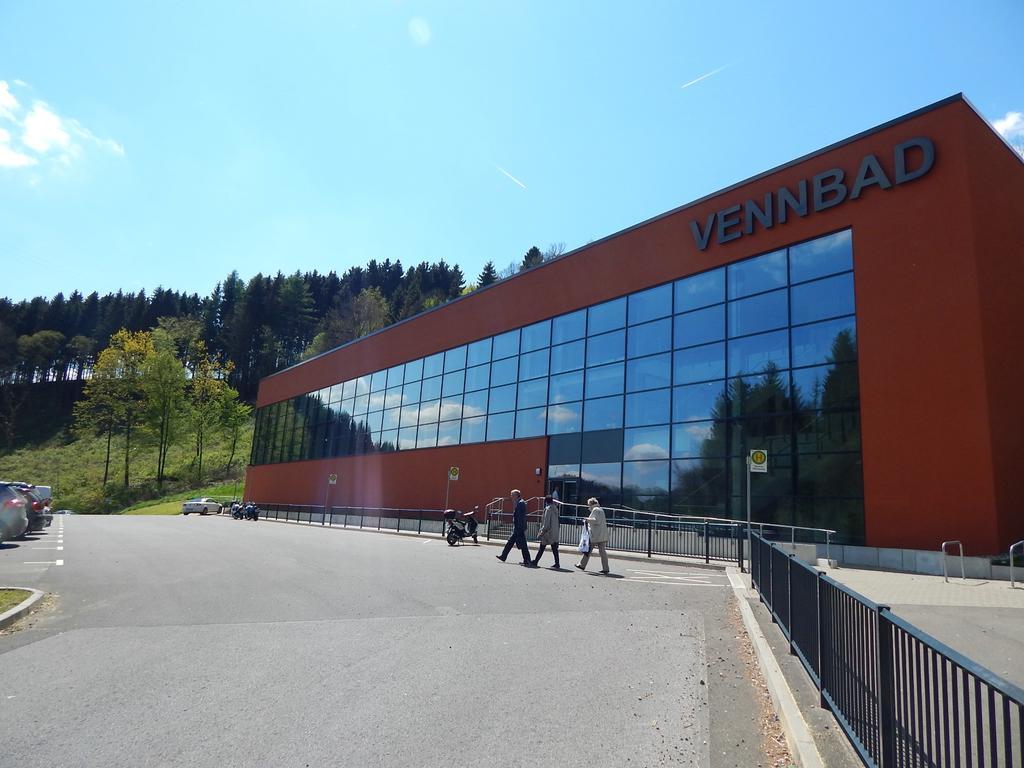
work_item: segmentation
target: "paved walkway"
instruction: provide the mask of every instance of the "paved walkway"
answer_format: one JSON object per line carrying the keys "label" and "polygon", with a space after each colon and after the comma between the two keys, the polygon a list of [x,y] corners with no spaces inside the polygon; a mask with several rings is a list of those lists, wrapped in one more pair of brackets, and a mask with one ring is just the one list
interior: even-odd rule
{"label": "paved walkway", "polygon": [[1024,587],[1010,588],[1009,582],[951,578],[947,584],[943,577],[846,568],[826,569],[828,575],[873,601],[889,605],[895,613],[952,648],[1020,687],[1024,689]]}

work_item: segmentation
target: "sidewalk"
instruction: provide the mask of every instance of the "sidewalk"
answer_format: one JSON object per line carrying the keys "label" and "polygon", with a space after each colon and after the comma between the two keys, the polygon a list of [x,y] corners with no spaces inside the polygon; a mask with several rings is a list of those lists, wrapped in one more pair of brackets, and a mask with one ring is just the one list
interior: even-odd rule
{"label": "sidewalk", "polygon": [[958,652],[1018,686],[1024,689],[1024,588],[1011,589],[1008,582],[952,578],[946,583],[942,577],[847,568],[825,569],[827,575],[875,602],[888,605],[894,613]]}

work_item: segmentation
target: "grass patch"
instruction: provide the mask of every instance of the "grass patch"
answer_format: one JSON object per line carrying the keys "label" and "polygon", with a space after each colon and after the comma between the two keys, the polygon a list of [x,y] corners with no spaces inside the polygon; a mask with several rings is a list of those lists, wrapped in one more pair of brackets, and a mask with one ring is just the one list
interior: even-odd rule
{"label": "grass patch", "polygon": [[13,589],[0,589],[0,614],[18,605],[33,594],[27,590]]}
{"label": "grass patch", "polygon": [[240,497],[245,486],[241,481],[237,485],[233,482],[204,487],[197,490],[193,490],[168,495],[160,498],[137,503],[121,511],[121,514],[165,515],[170,514],[177,514],[181,512],[181,502],[191,498],[208,497],[214,498],[223,503],[229,502],[236,489]]}

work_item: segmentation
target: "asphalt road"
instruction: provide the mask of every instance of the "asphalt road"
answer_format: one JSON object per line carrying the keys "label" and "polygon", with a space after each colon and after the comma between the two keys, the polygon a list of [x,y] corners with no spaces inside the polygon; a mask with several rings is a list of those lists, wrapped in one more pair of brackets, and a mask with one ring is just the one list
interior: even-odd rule
{"label": "asphalt road", "polygon": [[0,635],[0,717],[5,725],[0,766],[540,766],[582,763],[593,766],[756,766],[762,762],[755,696],[738,655],[731,591],[723,572],[612,559],[613,578],[577,572],[571,552],[563,553],[562,572],[495,561],[493,546],[450,548],[438,539],[210,517],[78,517],[58,518],[51,529],[32,540],[0,547],[0,585],[31,586],[56,595],[48,607],[33,615],[26,628]]}

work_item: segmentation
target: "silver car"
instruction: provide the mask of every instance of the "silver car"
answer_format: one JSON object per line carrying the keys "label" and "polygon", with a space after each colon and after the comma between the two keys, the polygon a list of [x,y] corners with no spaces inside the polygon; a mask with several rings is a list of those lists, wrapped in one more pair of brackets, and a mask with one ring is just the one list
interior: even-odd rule
{"label": "silver car", "polygon": [[28,519],[27,515],[28,503],[23,495],[16,491],[10,484],[0,482],[0,542],[20,536],[25,532],[28,526]]}
{"label": "silver car", "polygon": [[187,515],[191,513],[197,513],[204,515],[211,513],[220,514],[222,505],[214,499],[205,497],[185,501],[182,506],[182,514]]}

